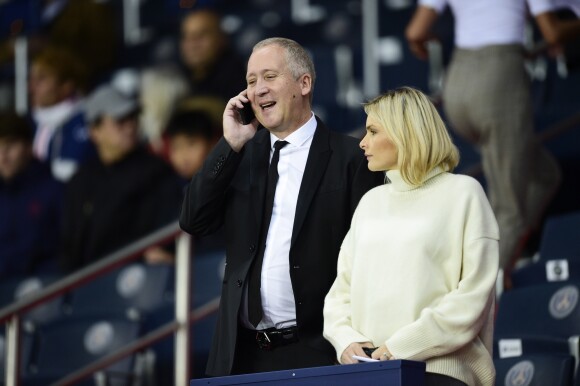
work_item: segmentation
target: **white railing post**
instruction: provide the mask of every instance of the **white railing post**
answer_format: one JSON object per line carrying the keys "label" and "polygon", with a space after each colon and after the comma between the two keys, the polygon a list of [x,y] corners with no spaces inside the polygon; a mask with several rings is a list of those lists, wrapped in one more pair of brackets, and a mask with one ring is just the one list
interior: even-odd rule
{"label": "white railing post", "polygon": [[27,113],[28,109],[28,41],[26,37],[18,37],[14,43],[14,60],[15,82],[15,109],[17,113],[23,115]]}
{"label": "white railing post", "polygon": [[363,52],[363,68],[364,72],[363,87],[364,94],[366,98],[372,98],[378,95],[380,91],[380,66],[377,53],[377,47],[379,36],[379,22],[378,18],[379,12],[378,0],[363,0],[362,4]]}
{"label": "white railing post", "polygon": [[191,263],[191,238],[187,233],[182,233],[177,237],[176,242],[175,272],[176,278],[175,289],[176,293],[175,300],[175,319],[179,326],[175,335],[175,351],[174,355],[175,365],[175,386],[186,386],[189,384],[190,372],[190,354],[191,346],[189,317],[190,313]]}
{"label": "white railing post", "polygon": [[20,378],[19,376],[20,364],[19,342],[20,332],[20,319],[18,314],[14,314],[6,324],[6,351],[5,353],[6,357],[5,362],[6,366],[5,371],[5,382],[6,386],[17,386],[21,383],[19,382]]}
{"label": "white railing post", "polygon": [[151,31],[146,28],[142,28],[140,14],[141,3],[145,0],[123,0],[123,31],[124,41],[127,46],[134,46],[142,43],[148,40],[151,35]]}

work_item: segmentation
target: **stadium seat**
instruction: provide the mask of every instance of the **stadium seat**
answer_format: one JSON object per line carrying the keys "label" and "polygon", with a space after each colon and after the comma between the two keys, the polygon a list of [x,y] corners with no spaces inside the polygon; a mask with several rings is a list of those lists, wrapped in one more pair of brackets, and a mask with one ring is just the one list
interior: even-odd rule
{"label": "stadium seat", "polygon": [[541,284],[551,282],[566,282],[576,280],[580,280],[580,259],[560,259],[558,260],[542,260],[527,265],[517,269],[512,272],[511,276],[513,288],[517,288],[525,286]]}
{"label": "stadium seat", "polygon": [[[51,275],[42,275],[19,277],[7,278],[0,280],[0,309],[24,297],[42,289],[59,279],[59,276],[50,274]],[[63,315],[63,305],[65,301],[65,297],[59,297],[54,300],[36,307],[23,316],[23,320],[29,322],[36,324],[40,324],[49,322]]]}
{"label": "stadium seat", "polygon": [[559,259],[576,259],[580,260],[580,211],[552,217],[547,220],[544,228],[542,232],[542,236],[540,244],[540,260]]}
{"label": "stadium seat", "polygon": [[130,319],[139,319],[148,313],[166,304],[173,303],[174,271],[174,266],[162,264],[157,265],[133,264],[100,277],[78,288],[71,293],[70,308],[72,315],[99,315],[111,313],[117,314],[125,312]]}
{"label": "stadium seat", "polygon": [[[119,349],[137,339],[140,333],[140,323],[128,320],[122,316],[103,319],[98,319],[86,316],[63,319],[41,326],[36,333],[36,354],[32,364],[25,384],[49,384]],[[116,381],[105,384],[125,385],[131,385],[135,378],[134,367],[134,357],[129,357],[110,366],[102,373],[107,379]]]}
{"label": "stadium seat", "polygon": [[532,355],[514,358],[494,359],[494,363],[496,368],[496,386],[519,386],[523,385],[530,386],[572,386],[574,383],[573,371],[574,367],[574,361],[572,357],[568,355]]}
{"label": "stadium seat", "polygon": [[[195,255],[192,262],[191,305],[193,310],[202,309],[220,296],[223,279],[223,274],[225,258],[225,252],[218,249]],[[204,376],[210,346],[217,318],[217,310],[210,310],[207,314],[192,324],[191,329],[191,377],[199,378]],[[155,354],[155,371],[161,384],[171,384],[173,373],[174,340],[172,336],[157,343],[152,347]],[[173,319],[175,315],[174,305],[167,305],[150,315],[145,322],[144,331],[150,331],[157,328]]]}
{"label": "stadium seat", "polygon": [[207,303],[220,296],[222,287],[224,266],[225,262],[225,252],[220,250],[206,253],[200,255],[196,255],[192,263],[192,282],[191,286],[192,292],[192,308],[197,308]]}
{"label": "stadium seat", "polygon": [[580,281],[574,281],[560,283],[550,283],[519,288],[504,292],[500,299],[495,328],[495,338],[501,338],[505,336],[531,335],[548,336],[566,338],[580,334],[580,308],[578,304]]}
{"label": "stadium seat", "polygon": [[514,336],[505,336],[499,339],[494,339],[494,358],[499,359],[543,354],[556,355],[575,355],[575,351],[571,348],[575,343],[565,338],[544,336],[536,336],[516,335]]}

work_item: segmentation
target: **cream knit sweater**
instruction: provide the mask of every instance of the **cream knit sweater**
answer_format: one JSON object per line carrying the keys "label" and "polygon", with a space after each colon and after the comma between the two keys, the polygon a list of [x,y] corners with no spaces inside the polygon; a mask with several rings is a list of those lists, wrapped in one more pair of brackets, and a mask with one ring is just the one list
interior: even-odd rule
{"label": "cream knit sweater", "polygon": [[375,346],[386,345],[395,358],[422,361],[427,363],[427,371],[451,376],[471,386],[494,384],[495,372],[492,357],[493,314],[495,295],[494,290],[498,267],[498,226],[482,187],[471,177],[443,172],[436,168],[428,176],[423,185],[414,188],[406,184],[398,171],[386,172],[391,183],[372,189],[362,198],[354,215],[350,229],[343,242],[338,260],[337,277],[325,300],[324,315],[324,335],[335,347],[339,360],[343,351],[353,342],[372,342]]}

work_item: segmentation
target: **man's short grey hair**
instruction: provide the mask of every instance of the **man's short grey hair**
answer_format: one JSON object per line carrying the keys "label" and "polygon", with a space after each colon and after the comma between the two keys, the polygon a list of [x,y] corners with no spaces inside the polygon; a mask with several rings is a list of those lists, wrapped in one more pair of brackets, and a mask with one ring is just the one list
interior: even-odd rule
{"label": "man's short grey hair", "polygon": [[273,37],[261,41],[255,44],[253,48],[253,52],[266,46],[275,45],[282,47],[285,51],[287,64],[294,78],[297,79],[304,74],[310,74],[312,80],[311,85],[310,102],[312,103],[313,92],[316,76],[313,62],[309,54],[300,44],[293,40],[280,37]]}

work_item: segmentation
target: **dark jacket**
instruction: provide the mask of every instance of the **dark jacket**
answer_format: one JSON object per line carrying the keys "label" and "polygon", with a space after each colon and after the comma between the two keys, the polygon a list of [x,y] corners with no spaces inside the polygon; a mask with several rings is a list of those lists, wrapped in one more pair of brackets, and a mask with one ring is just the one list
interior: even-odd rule
{"label": "dark jacket", "polygon": [[[290,250],[290,272],[296,306],[297,324],[301,341],[319,350],[328,352],[330,358],[334,357],[334,349],[322,336],[324,299],[335,278],[338,253],[344,237],[349,228],[353,212],[364,193],[382,182],[382,175],[369,172],[366,161],[356,139],[332,132],[319,120],[311,146],[298,198]],[[180,219],[181,227],[187,232],[200,235],[212,233],[224,225],[226,244],[226,265],[217,327],[206,373],[217,376],[229,374],[233,363],[238,323],[238,313],[249,268],[257,253],[270,151],[270,138],[268,130],[259,130],[253,139],[247,143],[240,153],[234,152],[224,139],[219,142],[207,159],[201,171],[193,178],[185,198]]]}
{"label": "dark jacket", "polygon": [[35,273],[41,268],[52,269],[56,268],[57,253],[62,196],[62,185],[53,179],[47,166],[33,159],[30,164],[19,174],[10,181],[0,180],[0,278],[15,275],[25,275]]}
{"label": "dark jacket", "polygon": [[177,220],[181,198],[181,188],[177,177],[168,165],[160,159],[150,154],[144,148],[139,148],[120,161],[111,165],[105,165],[98,161],[83,165],[70,181],[66,189],[63,221],[62,266],[65,271],[71,271],[82,267],[144,236],[173,221]]}

